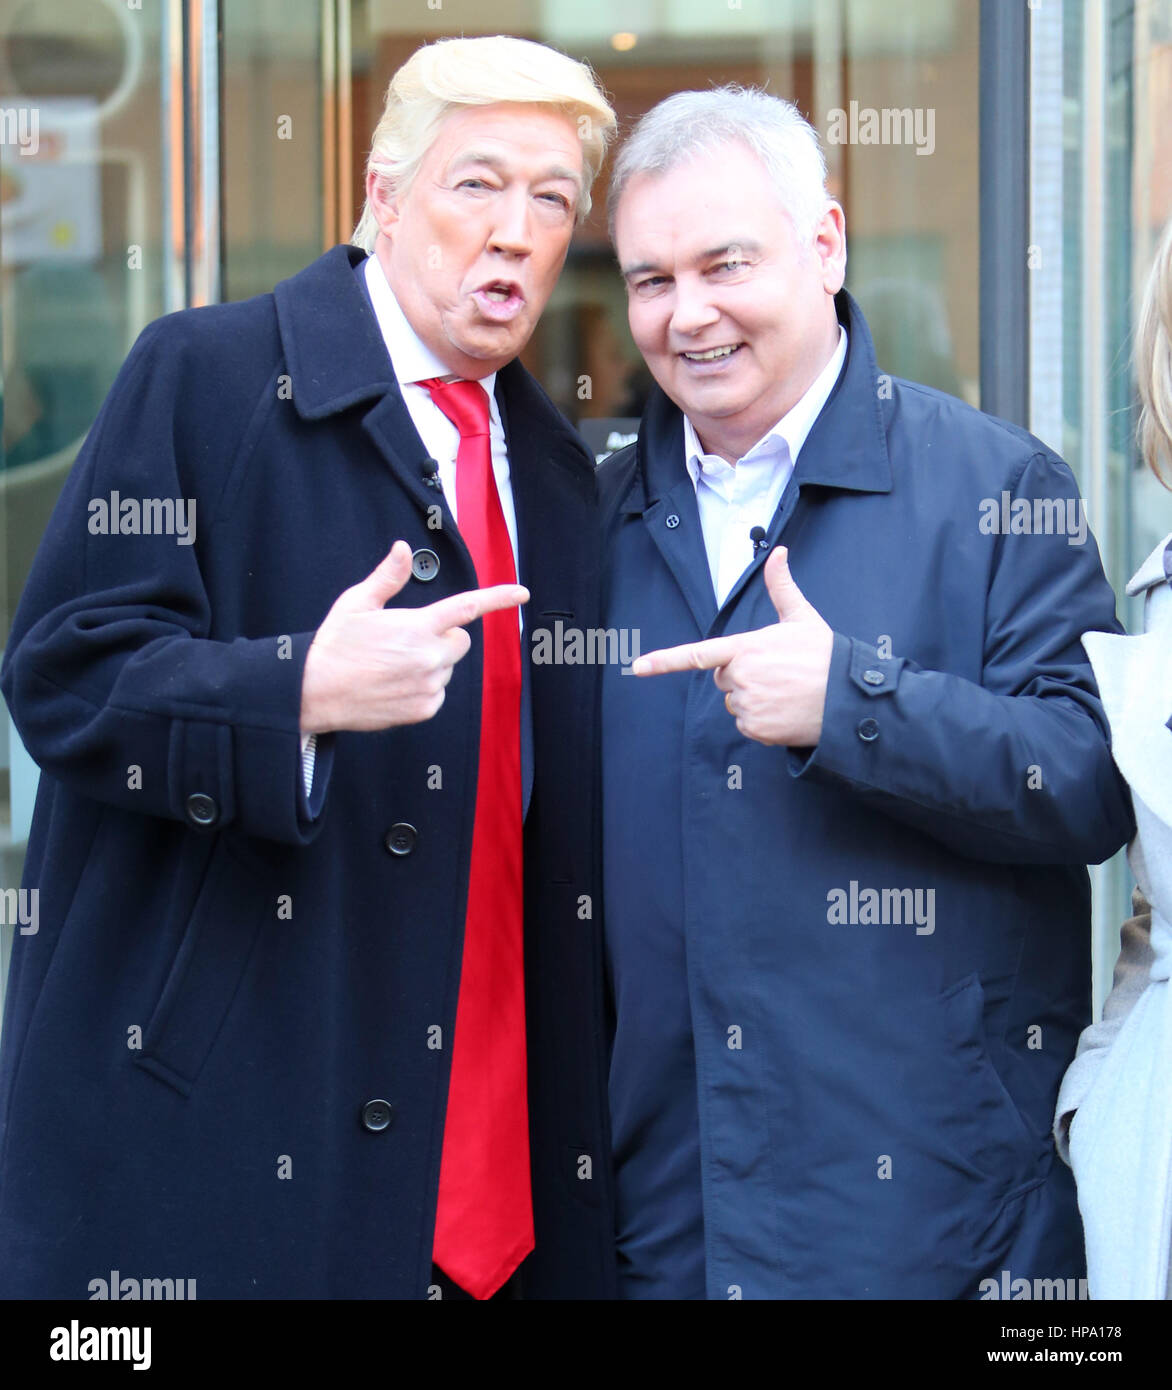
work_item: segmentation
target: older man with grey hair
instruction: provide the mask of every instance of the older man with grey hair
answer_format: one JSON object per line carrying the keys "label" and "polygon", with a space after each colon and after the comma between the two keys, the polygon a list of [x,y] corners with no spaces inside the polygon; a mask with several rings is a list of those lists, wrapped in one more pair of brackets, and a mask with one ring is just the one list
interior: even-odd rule
{"label": "older man with grey hair", "polygon": [[1073,1185],[1049,1137],[1056,1089],[1090,1011],[1088,864],[1110,856],[1133,825],[1080,635],[1119,629],[1094,542],[1024,523],[1080,508],[1071,470],[1041,441],[937,391],[881,373],[861,308],[844,289],[846,245],[843,208],[827,196],[818,137],[790,104],[760,92],[726,89],[670,97],[642,119],[615,163],[610,210],[632,333],[657,383],[634,444],[602,466],[607,525],[605,624],[641,634],[635,680],[606,668],[603,699],[605,928],[615,1022],[610,1078],[622,1296],[633,1298],[985,1298],[1083,1274],[1083,1247]]}
{"label": "older man with grey hair", "polygon": [[[417,51],[393,78],[371,151],[360,245],[338,246],[267,296],[173,315],[148,327],[130,355],[80,455],[49,527],[14,621],[2,682],[15,723],[42,772],[24,882],[39,898],[39,931],[15,942],[0,1065],[0,1294],[7,1297],[100,1298],[175,1279],[202,1298],[606,1297],[613,1287],[613,1244],[602,1081],[601,950],[595,936],[594,683],[582,668],[525,661],[529,635],[552,621],[597,626],[596,480],[585,448],[518,360],[553,290],[615,121],[589,68],[537,43],[497,37],[439,42]],[[184,498],[199,523],[194,546],[155,534],[96,534],[86,521],[93,498]]]}

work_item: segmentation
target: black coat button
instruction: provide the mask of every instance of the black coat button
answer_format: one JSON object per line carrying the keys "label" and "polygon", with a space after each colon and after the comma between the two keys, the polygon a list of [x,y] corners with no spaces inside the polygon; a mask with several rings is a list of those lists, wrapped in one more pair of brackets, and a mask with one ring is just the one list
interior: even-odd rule
{"label": "black coat button", "polygon": [[201,828],[208,828],[214,825],[219,818],[219,808],[216,802],[211,796],[201,793],[194,793],[186,799],[185,808],[188,819],[195,825]]}
{"label": "black coat button", "polygon": [[858,736],[864,741],[869,742],[876,740],[879,735],[879,726],[877,721],[873,718],[865,718],[858,724],[857,729]]}
{"label": "black coat button", "polygon": [[417,843],[418,833],[415,827],[408,823],[395,823],[386,833],[384,837],[385,848],[393,855],[404,856],[412,853]]}
{"label": "black coat button", "polygon": [[375,1099],[367,1102],[362,1106],[360,1114],[362,1126],[370,1132],[380,1132],[386,1130],[392,1124],[393,1110],[390,1103],[381,1099]]}
{"label": "black coat button", "polygon": [[863,672],[863,680],[867,685],[878,686],[884,683],[885,678],[882,672],[876,669],[869,669]]}
{"label": "black coat button", "polygon": [[438,555],[432,550],[424,548],[413,552],[412,559],[412,573],[416,579],[425,582],[430,582],[436,578],[440,569],[440,561]]}

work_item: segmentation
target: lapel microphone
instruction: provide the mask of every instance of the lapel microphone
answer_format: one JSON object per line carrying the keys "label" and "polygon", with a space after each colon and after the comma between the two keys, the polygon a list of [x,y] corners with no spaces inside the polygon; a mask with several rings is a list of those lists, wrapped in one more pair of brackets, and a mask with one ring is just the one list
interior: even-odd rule
{"label": "lapel microphone", "polygon": [[750,534],[750,539],[753,545],[753,551],[754,557],[760,550],[768,549],[767,540],[767,534],[764,528],[759,525],[752,527]]}
{"label": "lapel microphone", "polygon": [[421,472],[425,485],[442,492],[442,483],[439,477],[438,462],[433,458],[428,457],[421,462]]}

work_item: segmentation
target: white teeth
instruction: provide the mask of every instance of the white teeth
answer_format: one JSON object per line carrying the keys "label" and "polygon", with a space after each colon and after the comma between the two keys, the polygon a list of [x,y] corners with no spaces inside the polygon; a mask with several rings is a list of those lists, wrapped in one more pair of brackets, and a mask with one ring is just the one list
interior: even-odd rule
{"label": "white teeth", "polygon": [[687,352],[683,354],[688,360],[699,361],[711,361],[731,354],[739,344],[713,349],[703,353]]}
{"label": "white teeth", "polygon": [[490,288],[485,291],[485,295],[496,302],[506,302],[511,296],[511,292],[507,289]]}

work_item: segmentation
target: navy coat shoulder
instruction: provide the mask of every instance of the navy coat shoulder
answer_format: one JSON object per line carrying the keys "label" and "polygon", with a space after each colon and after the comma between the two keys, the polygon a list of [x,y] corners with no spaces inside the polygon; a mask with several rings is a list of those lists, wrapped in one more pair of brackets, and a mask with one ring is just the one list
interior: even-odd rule
{"label": "navy coat shoulder", "polygon": [[[353,269],[363,253],[340,245],[267,296],[166,316],[141,334],[85,443],[48,528],[17,613],[3,671],[3,689],[22,739],[43,770],[24,877],[39,893],[39,932],[16,937],[0,1057],[0,1295],[88,1298],[91,1281],[110,1277],[195,1279],[199,1297],[426,1298],[467,886],[479,742],[480,624],[433,721],[377,733],[321,737],[311,798],[301,784],[299,721],[301,671],[313,634],[339,592],[368,575],[398,537],[439,557],[438,575],[413,579],[392,602],[417,606],[476,585],[471,560],[438,493],[423,481],[424,452],[398,390],[378,326]],[[613,1287],[597,901],[596,690],[585,667],[527,664],[533,774],[525,827],[526,962],[536,1249],[522,1270],[525,1297],[609,1297]],[[593,466],[580,441],[518,362],[497,374],[520,535],[520,580],[531,589],[525,628],[598,623],[597,519]],[[126,534],[128,500],[183,499],[195,508],[194,544],[172,534]]]}
{"label": "navy coat shoulder", "polygon": [[[1075,1191],[1049,1137],[1056,1089],[1090,1014],[1088,863],[1104,860],[1130,837],[1133,821],[1081,634],[1120,631],[1093,537],[1081,530],[1078,491],[1070,469],[1038,439],[939,392],[881,374],[859,306],[844,291],[835,302],[850,339],[846,367],[806,441],[767,536],[787,546],[793,579],[834,632],[822,735],[815,748],[768,747],[740,736],[709,671],[631,680],[613,666],[603,672],[605,909],[607,936],[656,944],[679,939],[697,1081],[698,1157],[708,1298],[982,1298],[1005,1269],[1015,1278],[1079,1278],[1085,1267]],[[760,628],[778,619],[763,582],[763,548],[719,608],[713,594],[678,408],[656,391],[634,444],[599,470],[607,527],[603,606],[608,627],[637,631],[641,651]],[[613,1076],[627,1064],[654,1086],[655,1035],[617,981]],[[641,1142],[614,1125],[620,1239],[653,1240],[624,1196],[624,1166]]]}

